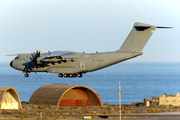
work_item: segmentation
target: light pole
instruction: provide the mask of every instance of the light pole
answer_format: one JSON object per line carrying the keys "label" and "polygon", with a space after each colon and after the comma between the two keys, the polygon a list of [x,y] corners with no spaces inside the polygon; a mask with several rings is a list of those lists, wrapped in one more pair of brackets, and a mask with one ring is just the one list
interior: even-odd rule
{"label": "light pole", "polygon": [[119,106],[120,116],[119,114],[120,120],[121,120],[121,90],[120,81],[119,83]]}

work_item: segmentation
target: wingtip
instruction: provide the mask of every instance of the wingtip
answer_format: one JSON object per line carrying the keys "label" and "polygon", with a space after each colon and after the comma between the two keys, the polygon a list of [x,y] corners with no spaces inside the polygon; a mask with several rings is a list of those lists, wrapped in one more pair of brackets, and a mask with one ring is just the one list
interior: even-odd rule
{"label": "wingtip", "polygon": [[8,56],[17,56],[19,54],[12,54],[10,55],[5,55]]}

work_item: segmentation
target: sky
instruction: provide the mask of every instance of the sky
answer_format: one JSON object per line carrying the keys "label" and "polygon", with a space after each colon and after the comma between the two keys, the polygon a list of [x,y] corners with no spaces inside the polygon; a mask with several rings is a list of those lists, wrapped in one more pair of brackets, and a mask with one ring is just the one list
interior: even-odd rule
{"label": "sky", "polygon": [[70,51],[92,53],[99,52],[114,51],[119,49],[130,32],[135,22],[140,22],[153,25],[162,26],[169,26],[174,28],[172,29],[156,29],[154,33],[142,51],[143,55],[128,61],[137,62],[180,62],[180,11],[180,0],[14,0],[0,0],[0,50],[1,56],[0,62],[9,62],[16,56],[5,56],[10,54],[27,53],[31,53],[40,50],[41,52],[54,51]]}

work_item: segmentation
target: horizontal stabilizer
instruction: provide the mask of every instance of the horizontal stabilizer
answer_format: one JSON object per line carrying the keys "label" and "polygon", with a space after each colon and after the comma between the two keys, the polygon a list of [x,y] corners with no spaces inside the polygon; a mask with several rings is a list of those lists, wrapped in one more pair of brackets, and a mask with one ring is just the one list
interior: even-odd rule
{"label": "horizontal stabilizer", "polygon": [[174,27],[159,27],[159,26],[156,28],[163,28],[170,29]]}

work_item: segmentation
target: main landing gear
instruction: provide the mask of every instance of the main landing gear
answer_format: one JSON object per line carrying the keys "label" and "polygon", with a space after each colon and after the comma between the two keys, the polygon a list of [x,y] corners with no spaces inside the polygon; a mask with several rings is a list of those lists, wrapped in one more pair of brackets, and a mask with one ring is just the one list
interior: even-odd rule
{"label": "main landing gear", "polygon": [[65,78],[69,77],[74,78],[72,77],[76,77],[79,76],[77,77],[82,77],[82,73],[75,74],[77,73],[71,74],[65,74],[59,73],[58,75],[59,77],[63,77],[64,75]]}
{"label": "main landing gear", "polygon": [[60,72],[58,76],[60,77],[63,77],[63,74],[61,73]]}

